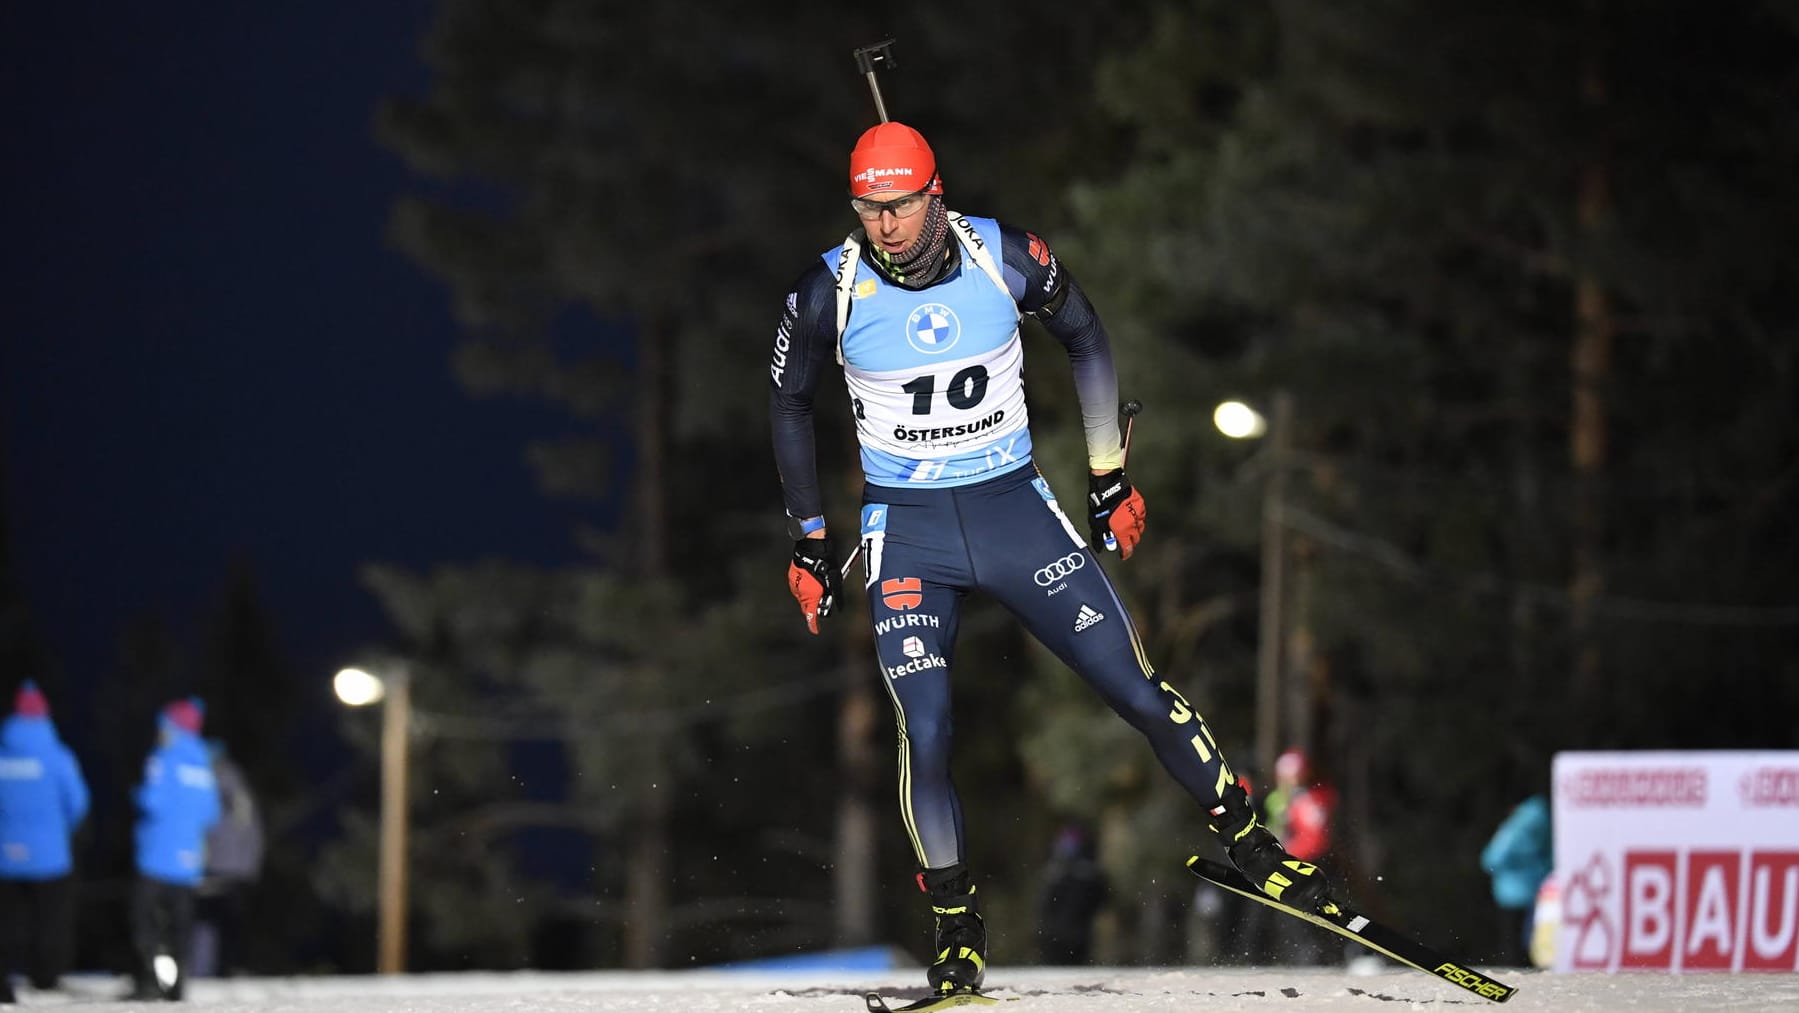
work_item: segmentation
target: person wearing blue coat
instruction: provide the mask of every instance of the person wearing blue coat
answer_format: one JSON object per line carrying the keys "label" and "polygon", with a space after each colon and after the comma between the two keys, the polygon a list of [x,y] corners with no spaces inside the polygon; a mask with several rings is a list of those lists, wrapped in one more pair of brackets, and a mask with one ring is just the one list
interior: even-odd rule
{"label": "person wearing blue coat", "polygon": [[9,973],[23,969],[35,989],[53,989],[68,966],[73,935],[74,889],[71,837],[89,809],[89,793],[76,757],[60,740],[50,717],[47,699],[35,683],[27,679],[16,692],[13,713],[0,724],[0,933],[0,1002],[12,1002]]}
{"label": "person wearing blue coat", "polygon": [[1529,941],[1536,899],[1541,884],[1553,869],[1553,853],[1550,806],[1547,798],[1539,792],[1516,806],[1497,829],[1480,856],[1481,867],[1491,876],[1493,896],[1500,914],[1503,955],[1507,962],[1516,966],[1528,966]]}
{"label": "person wearing blue coat", "polygon": [[138,877],[133,897],[132,928],[137,960],[131,999],[182,999],[185,974],[182,966],[192,946],[195,892],[205,869],[205,837],[221,812],[209,750],[199,737],[204,707],[197,697],[168,703],[159,716],[159,744],[146,761],[143,780],[134,794],[138,817],[135,833]]}

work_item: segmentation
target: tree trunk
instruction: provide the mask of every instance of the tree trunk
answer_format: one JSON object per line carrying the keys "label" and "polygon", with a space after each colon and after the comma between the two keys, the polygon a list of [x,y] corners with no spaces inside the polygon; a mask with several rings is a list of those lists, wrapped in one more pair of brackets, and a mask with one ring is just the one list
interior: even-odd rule
{"label": "tree trunk", "polygon": [[1282,745],[1284,730],[1281,711],[1284,693],[1286,642],[1284,608],[1287,564],[1284,504],[1288,479],[1292,419],[1291,394],[1279,390],[1274,396],[1266,437],[1271,461],[1261,503],[1261,567],[1259,604],[1255,740],[1255,762],[1260,778],[1271,778],[1274,760]]}
{"label": "tree trunk", "polygon": [[876,941],[876,924],[878,869],[876,786],[879,767],[875,742],[877,707],[866,666],[851,664],[845,667],[843,704],[839,716],[839,759],[843,788],[838,804],[833,876],[833,939],[837,946],[864,946]]}
{"label": "tree trunk", "polygon": [[[1496,696],[1506,708],[1507,762],[1512,770],[1534,772],[1547,767],[1543,760],[1558,736],[1539,717],[1543,687],[1561,676],[1545,670],[1553,655],[1541,644],[1547,627],[1533,591],[1535,585],[1558,570],[1554,545],[1536,519],[1545,516],[1541,443],[1532,414],[1524,411],[1513,422],[1510,433],[1511,517],[1526,521],[1507,524],[1508,533],[1499,540],[1510,575],[1507,612],[1506,665],[1513,691]],[[1516,404],[1527,404],[1539,384],[1531,352],[1516,348],[1506,364],[1508,398]]]}
{"label": "tree trunk", "polygon": [[[836,820],[833,873],[833,939],[837,946],[864,946],[876,942],[879,874],[877,842],[881,769],[878,735],[880,707],[888,704],[874,693],[877,668],[871,660],[872,638],[859,597],[851,592],[868,562],[865,558],[846,578],[844,592],[832,619],[841,627],[838,641],[845,663],[841,667],[842,700],[838,720],[838,760],[841,789]],[[849,461],[845,485],[849,504],[858,503],[861,489],[859,461]],[[843,529],[850,536],[833,538],[839,552],[853,551],[859,537],[859,523]]]}
{"label": "tree trunk", "polygon": [[[669,874],[668,796],[670,788],[665,779],[658,779],[645,793],[631,826],[627,862],[624,934],[624,963],[631,969],[647,969],[662,966],[665,962],[670,898],[668,890]],[[658,776],[647,771],[645,776]]]}
{"label": "tree trunk", "polygon": [[[1309,538],[1291,534],[1288,565],[1290,589],[1286,606],[1287,644],[1281,678],[1284,689],[1283,711],[1285,734],[1278,744],[1279,752],[1297,746],[1309,756],[1315,755],[1317,745],[1315,721],[1322,661],[1317,649],[1316,638],[1310,622],[1315,584],[1314,558],[1317,548]],[[1271,766],[1257,773],[1263,785],[1273,786],[1274,772]]]}
{"label": "tree trunk", "polygon": [[[661,319],[650,319],[639,330],[638,353],[639,397],[636,407],[636,468],[635,503],[630,519],[635,571],[648,584],[667,579],[669,563],[667,464],[671,454],[673,332]],[[636,817],[631,823],[625,903],[628,914],[624,931],[624,955],[626,966],[637,969],[663,966],[668,942],[670,785],[667,765],[661,755],[653,755],[643,775],[647,780]],[[660,677],[646,658],[641,677],[647,680]]]}
{"label": "tree trunk", "polygon": [[1574,332],[1571,353],[1572,390],[1570,448],[1573,475],[1572,534],[1570,580],[1570,630],[1573,653],[1572,680],[1577,713],[1596,714],[1606,699],[1601,653],[1596,634],[1595,609],[1604,588],[1603,545],[1605,530],[1604,482],[1608,439],[1606,404],[1615,327],[1610,300],[1593,266],[1593,253],[1601,246],[1611,213],[1607,133],[1604,117],[1607,99],[1596,0],[1588,3],[1587,51],[1581,71],[1580,99],[1593,124],[1593,143],[1579,170],[1577,201],[1577,227],[1580,249],[1574,282]]}

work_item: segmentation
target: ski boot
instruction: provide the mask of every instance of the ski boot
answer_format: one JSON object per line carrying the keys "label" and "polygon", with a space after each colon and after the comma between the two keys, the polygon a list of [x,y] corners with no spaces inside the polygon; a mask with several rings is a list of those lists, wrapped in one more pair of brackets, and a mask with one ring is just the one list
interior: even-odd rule
{"label": "ski boot", "polygon": [[920,871],[917,878],[921,889],[929,895],[935,919],[934,934],[934,959],[927,971],[927,979],[934,993],[948,993],[979,990],[984,978],[987,939],[983,920],[978,912],[975,892],[966,864],[957,863],[946,868]]}
{"label": "ski boot", "polygon": [[1278,839],[1259,822],[1249,804],[1247,793],[1241,785],[1231,784],[1222,794],[1219,805],[1210,811],[1212,829],[1219,834],[1232,864],[1263,893],[1287,905],[1308,912],[1318,912],[1329,900],[1329,885],[1322,871],[1315,865],[1296,859],[1285,850]]}

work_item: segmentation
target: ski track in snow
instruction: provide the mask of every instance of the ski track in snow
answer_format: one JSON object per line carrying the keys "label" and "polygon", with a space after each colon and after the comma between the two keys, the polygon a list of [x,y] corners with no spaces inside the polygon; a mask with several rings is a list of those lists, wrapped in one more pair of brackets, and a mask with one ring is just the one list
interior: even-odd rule
{"label": "ski track in snow", "polygon": [[[1378,1013],[1425,1009],[1464,1013],[1481,1009],[1579,1011],[1799,1011],[1799,974],[1555,974],[1526,969],[1490,969],[1494,977],[1520,990],[1503,1008],[1417,971],[1389,967],[1367,974],[1339,968],[1000,968],[989,969],[989,994],[1011,1000],[991,1009],[998,1013],[1096,1013],[1351,1010]],[[923,993],[922,971],[808,971],[785,974],[706,970],[681,972],[505,973],[479,972],[411,975],[199,980],[189,984],[189,1007],[245,1013],[503,1013],[593,1011],[616,1013],[862,1013],[864,991],[911,997]],[[124,979],[71,977],[64,992],[44,994],[22,989],[18,1009],[63,1007],[163,1011],[182,1008],[164,1003],[123,1003]]]}

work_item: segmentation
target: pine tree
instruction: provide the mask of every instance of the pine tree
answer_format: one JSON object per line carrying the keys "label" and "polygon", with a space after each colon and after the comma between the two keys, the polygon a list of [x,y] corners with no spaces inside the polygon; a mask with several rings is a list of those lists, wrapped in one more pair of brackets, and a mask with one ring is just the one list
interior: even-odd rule
{"label": "pine tree", "polygon": [[[864,844],[876,836],[867,752],[881,732],[871,706],[866,642],[845,632],[845,661],[828,660],[800,633],[778,579],[785,555],[766,434],[764,368],[783,284],[851,225],[839,188],[850,143],[874,118],[849,50],[875,40],[831,9],[740,7],[698,18],[680,5],[601,12],[587,4],[446,2],[426,50],[436,78],[427,96],[390,103],[381,120],[384,139],[438,185],[430,196],[403,200],[391,223],[396,243],[450,284],[464,334],[455,361],[471,391],[542,398],[566,410],[579,427],[570,438],[530,449],[544,490],[588,504],[578,559],[551,571],[497,564],[448,566],[424,578],[380,568],[370,577],[414,655],[431,659],[418,686],[447,708],[506,697],[526,712],[558,714],[574,793],[557,815],[515,806],[511,813],[574,820],[599,848],[590,914],[625,919],[619,959],[633,967],[684,960],[695,947],[754,948],[758,936],[720,931],[714,897],[752,895],[734,905],[763,920],[767,946],[875,938],[869,878],[885,863],[869,863]],[[894,114],[934,135],[956,203],[992,214],[1045,206],[1093,155],[1070,126],[1082,122],[1086,66],[1129,10],[1083,13],[1049,36],[1014,11],[918,12],[919,44],[902,43],[888,98]],[[847,486],[846,419],[820,414],[826,488]],[[997,766],[996,798],[1016,761],[1004,727],[984,741],[976,766]],[[747,840],[717,820],[755,798],[755,822],[797,831]],[[811,930],[831,882],[818,865],[841,867],[831,937]],[[994,59],[1028,48],[1040,56],[996,76]],[[816,713],[860,674],[839,715]],[[838,776],[827,727],[840,727],[845,770]],[[1003,714],[1004,684],[987,679],[988,708]],[[754,787],[742,787],[744,754],[760,757]],[[837,817],[815,801],[849,791]],[[1025,107],[1058,111],[1056,116],[1015,116]],[[834,499],[839,527],[854,506]]]}
{"label": "pine tree", "polygon": [[[1110,272],[1094,283],[1126,354],[1156,372],[1133,380],[1151,405],[1185,399],[1192,411],[1141,435],[1133,468],[1147,489],[1190,494],[1198,513],[1157,512],[1158,538],[1217,537],[1209,575],[1193,555],[1154,591],[1152,654],[1206,612],[1172,590],[1245,565],[1258,482],[1230,482],[1231,453],[1213,442],[1201,413],[1224,394],[1292,392],[1294,460],[1241,462],[1288,468],[1290,561],[1309,590],[1287,621],[1309,650],[1310,668],[1287,672],[1323,710],[1310,743],[1341,776],[1356,846],[1342,858],[1361,874],[1385,870],[1405,840],[1432,839],[1443,854],[1466,853],[1515,798],[1543,786],[1550,751],[1567,746],[1781,741],[1791,722],[1771,721],[1734,735],[1672,707],[1725,667],[1744,704],[1793,699],[1771,644],[1791,631],[1791,584],[1747,562],[1748,547],[1789,559],[1795,543],[1749,504],[1791,503],[1792,486],[1776,480],[1794,428],[1791,352],[1771,336],[1791,332],[1793,307],[1771,279],[1792,254],[1791,205],[1775,196],[1793,164],[1795,132],[1777,97],[1792,94],[1793,21],[1772,4],[1720,10],[1694,4],[1430,5],[1397,0],[1351,7],[1198,5],[1170,8],[1146,43],[1102,74],[1107,102],[1133,143],[1127,169],[1111,182],[1078,190],[1085,240]],[[1482,885],[1471,870],[1417,870],[1417,886],[1386,880],[1394,896],[1451,882],[1459,898],[1479,904]],[[1241,642],[1213,650],[1229,684],[1244,685]],[[1472,732],[1497,748],[1466,750]]]}

